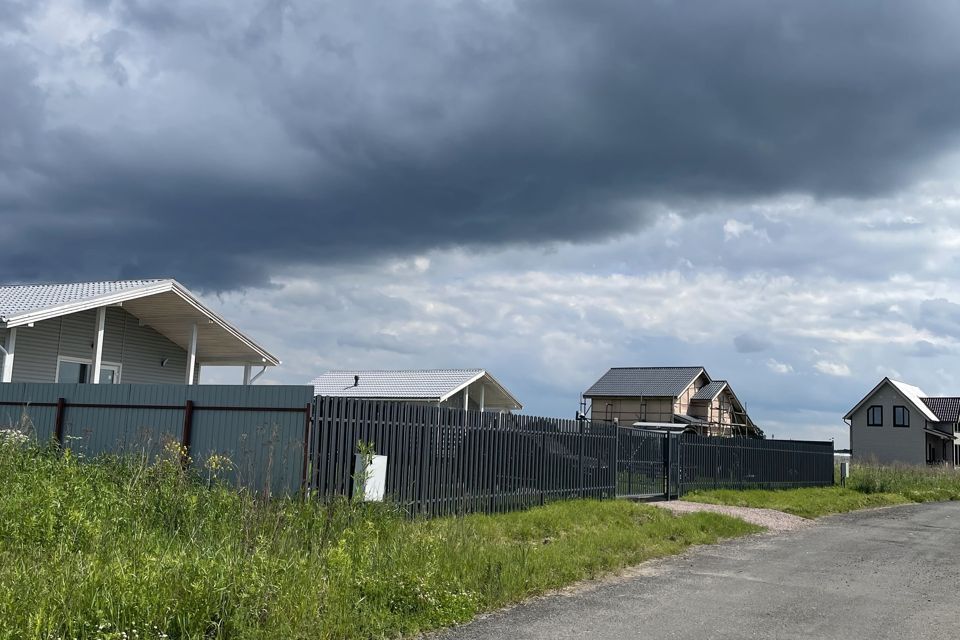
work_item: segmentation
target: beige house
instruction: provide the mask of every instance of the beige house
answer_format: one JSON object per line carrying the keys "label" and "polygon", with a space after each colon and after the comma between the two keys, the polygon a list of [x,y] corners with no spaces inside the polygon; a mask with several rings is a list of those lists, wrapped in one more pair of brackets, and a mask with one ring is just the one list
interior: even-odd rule
{"label": "beige house", "polygon": [[589,404],[588,412],[591,420],[614,421],[620,424],[662,428],[671,425],[684,425],[686,431],[704,435],[742,435],[762,437],[763,433],[753,422],[727,381],[712,379],[703,367],[626,367],[610,369],[582,395]]}
{"label": "beige house", "polygon": [[850,443],[853,460],[865,462],[874,461],[883,464],[938,465],[956,467],[960,454],[960,397],[929,397],[918,387],[885,377],[843,417],[850,428]]}

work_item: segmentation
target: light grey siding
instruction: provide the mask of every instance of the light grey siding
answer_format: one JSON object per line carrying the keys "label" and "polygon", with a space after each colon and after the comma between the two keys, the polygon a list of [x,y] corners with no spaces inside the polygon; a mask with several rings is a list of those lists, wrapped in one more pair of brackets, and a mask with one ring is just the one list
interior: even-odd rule
{"label": "light grey siding", "polygon": [[[897,463],[915,465],[921,465],[926,463],[925,436],[926,417],[908,401],[890,384],[885,384],[872,395],[851,417],[850,439],[853,458],[858,462],[876,462],[882,464],[892,464]],[[910,413],[910,426],[906,428],[893,426],[893,406],[906,406]],[[879,427],[866,426],[869,406],[883,406],[883,425]]]}
{"label": "light grey siding", "polygon": [[[149,383],[184,384],[187,352],[148,326],[140,326],[138,319],[119,307],[109,307],[106,312],[104,336],[103,362],[121,365],[121,383]],[[13,382],[52,382],[56,381],[57,361],[60,356],[92,361],[96,322],[96,310],[90,310],[36,323],[33,327],[18,327],[13,376]]]}
{"label": "light grey siding", "polygon": [[12,382],[53,382],[55,377],[60,329],[60,323],[58,319],[38,323],[33,327],[18,327],[16,333],[16,339],[14,365],[12,375]]}

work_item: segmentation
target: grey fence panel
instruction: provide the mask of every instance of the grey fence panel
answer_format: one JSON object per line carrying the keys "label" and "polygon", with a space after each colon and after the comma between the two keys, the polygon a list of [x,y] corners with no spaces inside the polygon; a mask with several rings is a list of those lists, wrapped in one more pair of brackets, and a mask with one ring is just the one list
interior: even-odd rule
{"label": "grey fence panel", "polygon": [[194,464],[201,473],[209,473],[208,463],[213,455],[226,457],[230,461],[225,477],[239,486],[254,487],[267,493],[295,493],[302,486],[305,470],[305,457],[312,400],[308,387],[273,386],[249,387],[224,385],[210,387],[208,392],[194,400],[190,449]]}
{"label": "grey fence panel", "polygon": [[203,474],[205,463],[212,454],[226,455],[232,462],[225,477],[240,485],[261,491],[277,493],[298,491],[303,483],[313,397],[312,386],[169,385],[116,385],[9,383],[0,385],[0,427],[22,423],[20,415],[27,415],[38,440],[61,439],[62,446],[89,457],[105,454],[137,454],[152,459],[168,442],[187,446],[196,469]]}
{"label": "grey fence panel", "polygon": [[0,383],[0,428],[4,429],[13,428],[26,432],[40,442],[46,442],[54,436],[57,408],[56,410],[57,395],[51,395],[49,388],[57,385],[21,383]]}
{"label": "grey fence panel", "polygon": [[584,496],[602,498],[614,496],[616,426],[606,424],[492,413],[353,399],[318,397],[311,446],[311,489],[322,497],[349,496],[353,489],[353,467],[360,443],[370,443],[377,454],[388,456],[386,491],[390,499],[404,506],[409,513],[433,516],[478,511],[491,513],[532,507],[555,499]]}
{"label": "grey fence panel", "polygon": [[728,438],[691,436],[684,436],[679,439],[681,476],[680,492],[721,488],[790,488],[833,485],[834,479],[833,442],[779,440],[761,440],[739,437]]}

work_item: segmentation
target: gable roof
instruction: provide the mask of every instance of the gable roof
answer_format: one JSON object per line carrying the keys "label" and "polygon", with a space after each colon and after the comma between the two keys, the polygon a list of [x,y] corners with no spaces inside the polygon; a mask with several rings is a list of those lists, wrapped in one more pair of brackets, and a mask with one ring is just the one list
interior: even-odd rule
{"label": "gable roof", "polygon": [[960,397],[924,397],[920,399],[937,417],[940,422],[957,423],[960,418]]}
{"label": "gable roof", "polygon": [[11,285],[0,286],[0,322],[6,326],[16,326],[18,319],[90,300],[96,300],[116,294],[144,289],[166,281],[157,279],[141,280],[108,281],[75,283]]}
{"label": "gable roof", "polygon": [[587,398],[594,397],[619,396],[635,397],[639,396],[658,397],[677,397],[702,373],[706,373],[703,367],[625,367],[610,369],[582,395]]}
{"label": "gable roof", "polygon": [[690,400],[703,400],[710,401],[717,397],[728,385],[727,381],[723,380],[715,380],[702,387]]}
{"label": "gable roof", "polygon": [[934,412],[921,399],[927,395],[920,388],[903,382],[885,377],[868,393],[844,416],[844,420],[849,420],[855,412],[861,408],[880,388],[886,384],[890,385],[903,397],[924,415],[926,419],[935,422],[940,421]]}
{"label": "gable roof", "polygon": [[[509,407],[517,410],[522,409],[522,404],[491,375],[483,369],[429,369],[425,370],[346,370],[328,371],[312,381],[316,395],[391,400],[420,400],[426,402],[443,402],[473,383],[481,380],[488,386],[485,392],[485,401],[488,406]],[[355,375],[359,377],[355,385]]]}
{"label": "gable roof", "polygon": [[0,286],[0,327],[13,328],[105,306],[121,306],[144,324],[150,326],[179,346],[186,349],[190,340],[190,326],[198,324],[198,361],[202,364],[250,364],[276,366],[280,361],[204,304],[180,283],[172,279],[142,279],[75,283],[8,285]]}

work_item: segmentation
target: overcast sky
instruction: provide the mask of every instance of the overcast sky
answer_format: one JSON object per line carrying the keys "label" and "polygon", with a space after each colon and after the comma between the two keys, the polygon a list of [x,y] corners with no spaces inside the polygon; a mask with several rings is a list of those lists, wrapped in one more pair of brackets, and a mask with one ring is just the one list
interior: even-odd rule
{"label": "overcast sky", "polygon": [[848,441],[841,415],[884,375],[900,377],[933,394],[960,395],[957,361],[960,344],[960,138],[960,9],[952,3],[884,1],[396,0],[3,0],[0,4],[0,274],[3,282],[69,281],[160,276],[180,279],[285,361],[263,380],[301,383],[329,368],[481,366],[492,371],[534,414],[572,416],[581,393],[610,366],[704,365],[714,378],[726,378],[768,435]]}

